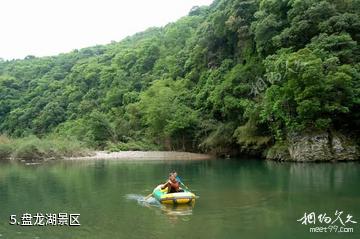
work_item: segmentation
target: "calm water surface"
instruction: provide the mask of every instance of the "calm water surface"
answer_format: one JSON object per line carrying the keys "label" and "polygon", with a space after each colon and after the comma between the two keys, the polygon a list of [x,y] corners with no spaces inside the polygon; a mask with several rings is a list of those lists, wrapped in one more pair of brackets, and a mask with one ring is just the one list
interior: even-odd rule
{"label": "calm water surface", "polygon": [[[206,161],[62,161],[36,165],[28,165],[9,163],[0,163],[0,238],[114,238],[268,238],[360,238],[360,163],[319,164],[301,164],[281,163],[252,160],[209,160]],[[155,200],[143,201],[143,197],[151,192],[154,187],[165,180],[168,172],[175,168],[182,177],[185,184],[200,197],[193,206],[179,207],[167,207],[157,204]],[[333,218],[336,210],[344,211],[343,219],[349,213],[358,224],[346,224],[355,230],[351,233],[309,233],[309,227],[297,221],[305,212],[326,213]],[[80,227],[39,226],[25,227],[9,224],[9,215],[14,214],[19,218],[24,213],[80,213]]]}

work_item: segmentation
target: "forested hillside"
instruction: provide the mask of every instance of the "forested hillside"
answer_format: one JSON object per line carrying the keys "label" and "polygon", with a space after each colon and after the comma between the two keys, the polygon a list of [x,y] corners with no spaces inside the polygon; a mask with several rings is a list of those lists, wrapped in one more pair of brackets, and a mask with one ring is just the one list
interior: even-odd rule
{"label": "forested hillside", "polygon": [[133,149],[156,149],[213,152],[221,154],[233,154],[238,153],[262,155],[287,148],[294,138],[307,133],[324,132],[332,138],[339,134],[353,144],[359,144],[360,122],[360,0],[215,0],[210,7],[194,7],[187,16],[162,28],[154,28],[108,45],[91,47],[52,57],[39,57],[29,56],[22,60],[0,61],[0,133],[14,137],[55,135],[75,138],[86,143],[90,147],[116,150]]}

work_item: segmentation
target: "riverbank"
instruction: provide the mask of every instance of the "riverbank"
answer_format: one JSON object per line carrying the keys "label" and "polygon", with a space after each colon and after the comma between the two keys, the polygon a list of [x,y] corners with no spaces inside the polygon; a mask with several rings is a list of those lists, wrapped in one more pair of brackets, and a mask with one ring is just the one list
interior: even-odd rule
{"label": "riverbank", "polygon": [[102,159],[119,160],[200,160],[213,158],[215,154],[219,157],[223,156],[228,157],[243,157],[246,155],[258,155],[259,158],[278,161],[301,162],[318,162],[353,161],[360,160],[360,152],[359,147],[355,140],[351,137],[335,131],[329,132],[314,132],[293,136],[285,141],[281,144],[277,144],[259,149],[255,154],[250,154],[246,149],[238,154],[233,154],[225,151],[220,154],[213,152],[209,154],[169,151],[159,151],[140,147],[139,149],[128,148],[120,149],[111,149],[106,148],[107,151],[101,151],[87,148],[84,143],[71,138],[65,138],[50,136],[39,138],[35,136],[29,136],[22,138],[9,138],[0,134],[0,160],[15,160],[33,162],[33,161],[62,160],[98,160]]}
{"label": "riverbank", "polygon": [[22,138],[10,138],[0,134],[0,160],[8,160],[31,161],[42,161],[56,159],[61,159],[65,157],[79,157],[84,156],[91,155],[91,152],[83,143],[73,139],[54,137],[49,136],[43,138],[39,138],[35,136],[29,136]]}
{"label": "riverbank", "polygon": [[211,159],[214,157],[208,154],[192,153],[188,152],[166,151],[126,151],[114,152],[100,151],[96,151],[91,155],[87,156],[73,157],[65,157],[64,160],[104,160],[102,159],[111,160],[202,160]]}

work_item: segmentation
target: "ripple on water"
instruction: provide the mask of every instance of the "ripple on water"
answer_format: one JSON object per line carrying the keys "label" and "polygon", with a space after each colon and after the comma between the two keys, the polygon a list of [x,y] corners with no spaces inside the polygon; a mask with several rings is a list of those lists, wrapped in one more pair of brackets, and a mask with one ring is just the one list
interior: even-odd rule
{"label": "ripple on water", "polygon": [[146,199],[146,197],[142,195],[136,194],[127,194],[125,196],[127,200],[131,200],[136,201],[139,205],[144,206],[161,206],[161,205],[155,198],[151,197]]}

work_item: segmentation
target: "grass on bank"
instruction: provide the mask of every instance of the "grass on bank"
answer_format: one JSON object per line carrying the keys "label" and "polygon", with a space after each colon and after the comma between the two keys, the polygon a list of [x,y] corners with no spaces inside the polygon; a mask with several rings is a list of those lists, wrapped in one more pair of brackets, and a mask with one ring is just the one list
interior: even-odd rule
{"label": "grass on bank", "polygon": [[74,139],[63,138],[59,138],[54,136],[50,136],[42,138],[39,138],[35,136],[29,136],[22,138],[17,139],[15,138],[10,138],[0,134],[0,159],[6,159],[29,160],[37,160],[54,159],[66,157],[79,156],[84,156],[89,154],[90,152],[82,143]]}

